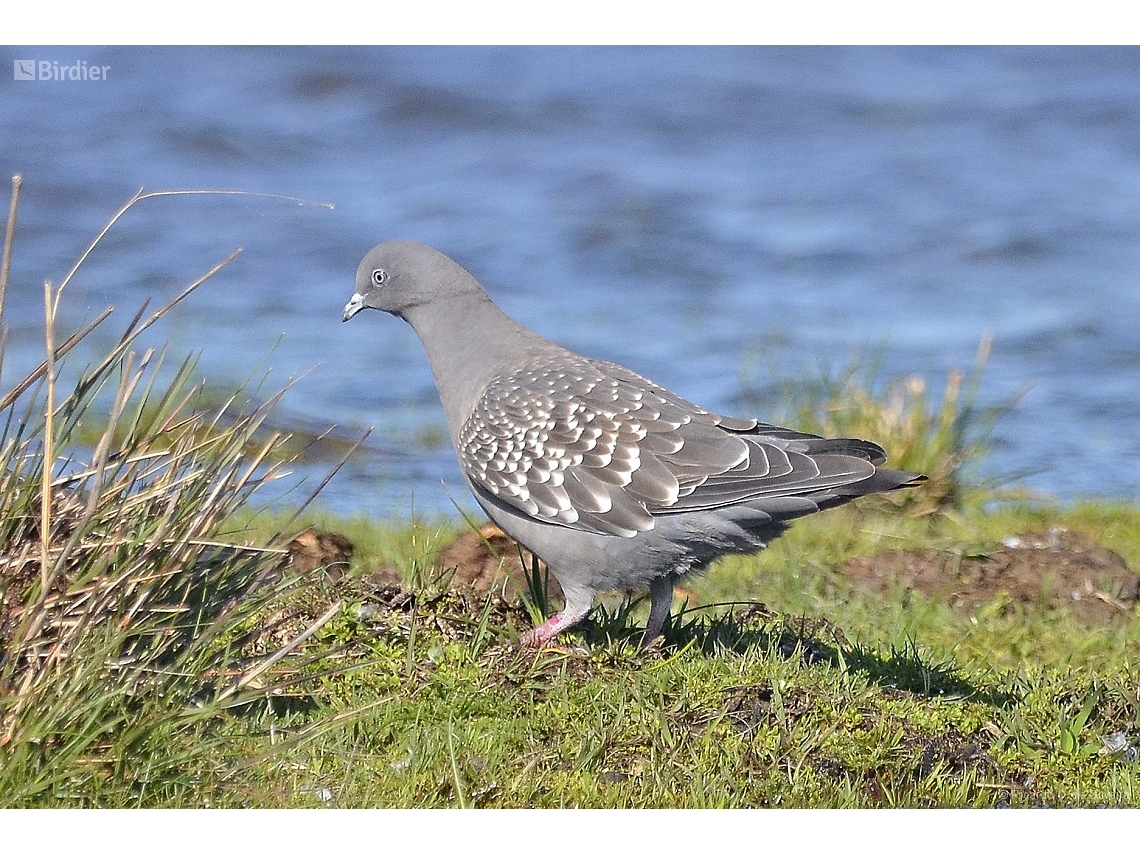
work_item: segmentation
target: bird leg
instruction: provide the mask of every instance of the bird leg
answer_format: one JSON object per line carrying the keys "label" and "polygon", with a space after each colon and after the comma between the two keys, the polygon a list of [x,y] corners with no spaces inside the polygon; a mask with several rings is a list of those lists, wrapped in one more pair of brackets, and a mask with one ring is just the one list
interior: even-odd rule
{"label": "bird leg", "polygon": [[[526,632],[520,636],[520,643],[527,647],[543,647],[555,636],[580,622],[587,614],[593,598],[592,591],[566,591],[568,586],[564,585],[564,592],[567,596],[566,608],[537,627]],[[650,587],[651,611],[640,644],[641,649],[649,648],[659,641],[664,623],[670,612],[673,597],[674,581],[672,575],[663,575],[653,580]]]}
{"label": "bird leg", "polygon": [[596,592],[592,589],[565,582],[559,578],[565,600],[565,607],[561,612],[553,616],[537,627],[523,634],[520,638],[520,644],[529,647],[542,647],[556,635],[580,622],[590,610]]}
{"label": "bird leg", "polygon": [[541,647],[545,645],[556,635],[568,628],[580,622],[588,612],[588,608],[581,610],[567,608],[563,611],[551,617],[539,626],[524,633],[520,638],[520,643],[527,647]]}
{"label": "bird leg", "polygon": [[667,574],[654,579],[650,586],[651,610],[643,636],[640,643],[642,650],[650,647],[660,636],[665,620],[669,615],[673,597],[674,580],[672,576]]}

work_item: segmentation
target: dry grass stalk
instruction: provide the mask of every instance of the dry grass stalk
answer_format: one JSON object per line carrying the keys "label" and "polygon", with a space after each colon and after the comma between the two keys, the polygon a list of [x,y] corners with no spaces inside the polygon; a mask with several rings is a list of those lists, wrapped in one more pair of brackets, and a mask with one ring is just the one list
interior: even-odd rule
{"label": "dry grass stalk", "polygon": [[[108,743],[121,716],[121,698],[134,697],[152,680],[161,684],[157,697],[180,697],[205,689],[231,706],[259,675],[290,654],[336,612],[332,610],[270,657],[244,666],[232,639],[246,633],[251,616],[290,581],[269,582],[267,568],[280,566],[287,551],[271,546],[233,546],[216,540],[213,533],[264,484],[280,476],[283,464],[277,453],[285,438],[276,433],[253,443],[281,392],[262,404],[239,404],[237,394],[214,413],[194,408],[200,391],[190,386],[193,360],[183,360],[167,383],[160,379],[164,353],[133,349],[140,335],[237,256],[236,250],[154,312],[139,309],[113,347],[68,390],[60,389],[60,359],[113,313],[109,308],[81,330],[59,341],[56,319],[65,288],[111,227],[139,201],[186,191],[138,192],[93,240],[57,287],[44,283],[45,360],[0,398],[0,743],[39,771],[19,784],[31,793],[73,772],[57,771],[42,753],[42,746],[65,740],[78,753]],[[19,183],[16,179],[0,277],[0,328]],[[93,450],[75,439],[80,424],[104,420]],[[233,684],[208,686],[218,674],[237,674]],[[160,728],[143,715],[133,728]],[[0,761],[0,780],[13,771],[13,766]],[[89,463],[77,461],[89,449]]]}
{"label": "dry grass stalk", "polygon": [[873,497],[862,504],[891,503],[916,516],[952,511],[961,505],[970,491],[981,487],[971,469],[989,450],[988,436],[995,422],[1013,405],[1013,401],[995,407],[979,408],[976,399],[981,376],[994,342],[989,334],[980,341],[973,366],[969,371],[950,371],[941,399],[930,401],[924,379],[914,376],[894,380],[881,392],[876,391],[875,367],[858,365],[835,376],[824,376],[817,390],[795,389],[797,405],[792,418],[797,428],[827,436],[843,435],[874,439],[886,449],[891,466],[926,474],[929,480],[919,489]]}

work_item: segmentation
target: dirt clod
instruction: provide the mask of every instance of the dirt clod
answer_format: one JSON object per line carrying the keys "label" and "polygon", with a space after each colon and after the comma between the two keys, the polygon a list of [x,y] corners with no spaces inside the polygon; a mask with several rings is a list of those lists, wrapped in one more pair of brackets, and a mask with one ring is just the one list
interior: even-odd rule
{"label": "dirt clod", "polygon": [[345,536],[335,532],[323,531],[310,526],[295,536],[288,546],[291,566],[300,573],[310,573],[321,567],[333,582],[339,579],[347,572],[354,549],[353,544]]}
{"label": "dirt clod", "polygon": [[[525,560],[529,566],[531,554],[520,550],[518,544],[493,523],[487,523],[477,531],[466,531],[440,553],[438,565],[445,569],[456,568],[451,584],[455,588],[468,588],[480,593],[498,589],[507,600],[513,600],[527,591]],[[561,598],[563,593],[553,575],[548,575],[548,589],[551,596]],[[539,565],[544,570],[546,565]]]}

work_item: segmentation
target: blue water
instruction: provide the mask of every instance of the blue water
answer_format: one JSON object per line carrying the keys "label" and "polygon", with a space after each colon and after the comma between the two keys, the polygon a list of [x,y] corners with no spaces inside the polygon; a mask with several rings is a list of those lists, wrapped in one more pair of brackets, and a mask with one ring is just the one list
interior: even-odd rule
{"label": "blue water", "polygon": [[[882,376],[917,374],[937,396],[951,368],[968,368],[985,333],[996,339],[979,395],[985,405],[1022,397],[996,428],[997,444],[983,475],[1023,474],[1016,484],[1066,501],[1091,495],[1137,499],[1140,467],[1140,52],[1133,49],[517,49],[172,49],[19,47],[0,52],[0,176],[21,173],[25,180],[6,316],[11,332],[1,388],[42,356],[42,282],[60,279],[90,238],[137,188],[240,188],[333,203],[334,209],[247,197],[183,197],[147,200],[125,216],[67,290],[62,313],[67,326],[110,304],[120,307],[101,341],[109,341],[145,297],[168,298],[238,245],[243,255],[156,329],[147,343],[170,342],[173,356],[200,352],[200,374],[222,387],[270,371],[267,389],[303,374],[278,411],[286,425],[377,429],[362,456],[332,482],[323,497],[334,510],[388,516],[467,503],[449,447],[428,441],[444,428],[426,361],[409,327],[376,312],[339,322],[360,256],[380,240],[407,236],[433,244],[475,272],[509,314],[575,350],[622,362],[711,409],[773,417],[778,385],[868,352],[883,352]],[[14,81],[6,71],[20,58],[109,66],[106,81]],[[301,466],[293,480],[320,477]]]}

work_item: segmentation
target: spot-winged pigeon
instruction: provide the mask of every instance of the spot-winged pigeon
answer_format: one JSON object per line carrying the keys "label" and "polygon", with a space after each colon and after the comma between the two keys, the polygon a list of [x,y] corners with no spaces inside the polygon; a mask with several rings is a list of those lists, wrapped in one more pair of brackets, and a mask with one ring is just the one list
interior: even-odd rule
{"label": "spot-winged pigeon", "polygon": [[702,409],[621,365],[576,355],[504,315],[470,273],[448,257],[420,243],[398,239],[373,248],[358,265],[355,292],[342,313],[345,322],[366,307],[382,310],[408,321],[418,335],[428,356],[462,472],[478,503],[504,531],[545,561],[565,592],[565,610],[523,635],[522,643],[539,647],[586,616],[599,590],[649,589],[652,605],[642,644],[658,638],[671,606],[674,582],[725,554],[756,552],[785,530],[789,520],[866,495],[919,483],[923,475],[877,467],[887,459],[881,446],[860,439],[827,439],[748,419],[726,417]]}

